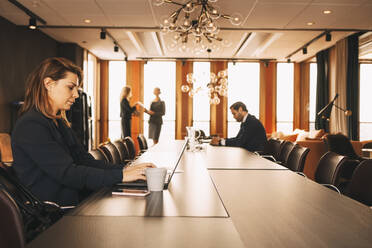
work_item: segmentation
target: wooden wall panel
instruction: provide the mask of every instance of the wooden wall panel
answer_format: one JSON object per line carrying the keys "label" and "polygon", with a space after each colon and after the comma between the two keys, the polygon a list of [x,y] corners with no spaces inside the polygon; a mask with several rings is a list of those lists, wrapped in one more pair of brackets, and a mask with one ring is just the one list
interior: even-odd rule
{"label": "wooden wall panel", "polygon": [[100,60],[99,63],[100,70],[99,91],[100,98],[99,105],[99,131],[100,129],[99,138],[99,143],[106,142],[108,138],[108,102],[109,82],[108,84],[109,78],[109,61],[105,60]]}
{"label": "wooden wall panel", "polygon": [[[227,101],[227,97],[224,97],[220,96],[220,98],[221,102],[217,105],[210,105],[210,133],[212,134],[216,134],[221,137],[226,138],[227,136],[227,114],[228,110]],[[215,72],[216,76],[219,71],[226,70],[228,65],[226,61],[212,61],[210,66],[211,70],[214,74]]]}
{"label": "wooden wall panel", "polygon": [[[144,61],[128,61],[126,64],[127,68],[126,69],[127,73],[126,77],[127,81],[127,85],[131,86],[132,90],[132,97],[130,101],[130,105],[132,105],[136,102],[139,101],[143,102],[144,98]],[[143,111],[138,117],[134,116],[132,118],[132,126],[131,130],[132,134],[132,137],[135,142],[136,146],[136,150],[139,151],[139,146],[137,140],[138,134],[143,133]]]}
{"label": "wooden wall panel", "polygon": [[17,26],[0,16],[0,91],[0,132],[11,133],[13,127],[18,116],[17,112],[17,108],[13,107],[12,103],[18,101],[22,101],[24,97],[26,81],[27,76],[32,72],[40,62],[49,57],[57,56],[58,48],[59,43],[42,32],[38,30],[29,30],[29,28]]}
{"label": "wooden wall panel", "polygon": [[181,90],[181,85],[186,84],[186,75],[191,72],[193,72],[193,62],[176,61],[176,128],[176,136],[175,134],[176,139],[183,139],[186,135],[186,126],[192,126],[193,108],[193,103],[192,98],[188,96],[188,93],[183,93]]}
{"label": "wooden wall panel", "polygon": [[271,133],[276,131],[276,78],[277,62],[260,62],[260,120],[263,124],[265,128],[267,133]]}
{"label": "wooden wall panel", "polygon": [[304,62],[300,63],[294,63],[294,104],[293,109],[294,107],[293,125],[293,129],[298,129],[309,130],[309,97],[310,91],[309,93],[310,67],[310,63]]}

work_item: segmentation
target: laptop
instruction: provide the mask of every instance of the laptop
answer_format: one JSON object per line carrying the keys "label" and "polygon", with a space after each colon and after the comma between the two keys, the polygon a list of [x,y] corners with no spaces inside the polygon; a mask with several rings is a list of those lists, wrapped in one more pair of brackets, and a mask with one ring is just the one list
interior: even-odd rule
{"label": "laptop", "polygon": [[[176,163],[173,168],[173,170],[167,172],[167,174],[165,178],[164,189],[168,189],[169,183],[170,183],[173,176],[174,175],[180,161],[185,150],[187,145],[187,141],[185,141],[178,156]],[[143,188],[147,188],[147,181],[145,180],[137,180],[135,181],[129,182],[125,182],[117,183],[116,186],[118,186],[122,188],[137,188],[141,189]]]}

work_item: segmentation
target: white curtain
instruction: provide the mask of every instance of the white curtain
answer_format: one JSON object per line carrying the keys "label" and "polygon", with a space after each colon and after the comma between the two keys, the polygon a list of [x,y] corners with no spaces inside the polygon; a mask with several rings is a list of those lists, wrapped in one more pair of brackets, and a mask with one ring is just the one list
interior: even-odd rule
{"label": "white curtain", "polygon": [[[330,62],[331,66],[330,71],[330,99],[331,101],[337,92],[339,96],[334,104],[346,110],[346,96],[347,64],[347,38],[337,42],[335,46],[332,50],[330,57]],[[338,133],[340,132],[347,135],[347,118],[343,111],[334,106],[331,114],[330,123],[330,133]]]}

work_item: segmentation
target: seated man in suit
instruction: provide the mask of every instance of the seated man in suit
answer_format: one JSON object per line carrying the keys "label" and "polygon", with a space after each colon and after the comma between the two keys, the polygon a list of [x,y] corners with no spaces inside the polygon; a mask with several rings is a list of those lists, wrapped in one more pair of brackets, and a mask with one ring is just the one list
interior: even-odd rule
{"label": "seated man in suit", "polygon": [[254,116],[249,114],[247,109],[244,103],[240,102],[237,102],[230,106],[230,109],[233,116],[238,122],[242,122],[240,129],[236,137],[232,138],[222,139],[218,137],[213,137],[210,145],[221,145],[226,146],[241,147],[246,149],[250,151],[262,151],[267,140],[266,133],[265,129],[260,121]]}

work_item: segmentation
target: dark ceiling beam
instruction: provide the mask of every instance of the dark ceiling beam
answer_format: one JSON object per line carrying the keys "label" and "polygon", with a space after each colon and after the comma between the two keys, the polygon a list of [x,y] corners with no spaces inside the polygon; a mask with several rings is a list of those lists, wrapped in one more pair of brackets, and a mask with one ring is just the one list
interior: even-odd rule
{"label": "dark ceiling beam", "polygon": [[128,56],[126,52],[123,48],[124,47],[121,47],[117,40],[106,30],[105,29],[106,34],[114,43],[114,44],[118,46],[123,53],[125,57],[124,60],[127,60]]}
{"label": "dark ceiling beam", "polygon": [[[296,28],[289,29],[269,28],[227,28],[221,27],[220,30],[233,31],[275,31],[302,31],[313,32],[317,31],[318,32],[326,31],[339,32],[367,32],[372,31],[372,29],[350,29],[334,28],[330,29],[322,28],[312,29]],[[84,26],[80,25],[76,26],[68,25],[41,25],[37,28],[42,28],[65,29],[101,29],[103,28],[108,29],[112,29],[135,30],[152,30],[156,31],[160,30],[160,27],[148,27],[126,26]],[[24,25],[19,25],[22,26],[26,26]]]}
{"label": "dark ceiling beam", "polygon": [[315,37],[313,39],[306,43],[302,46],[296,50],[285,57],[286,59],[287,57],[287,59],[291,57],[295,54],[300,51],[304,48],[307,48],[310,44],[314,42],[320,38],[325,35],[329,32],[331,31],[325,31]]}
{"label": "dark ceiling beam", "polygon": [[46,21],[39,16],[34,13],[23,5],[17,1],[15,0],[7,0],[11,3],[28,15],[30,17],[38,19],[36,20],[38,21],[44,25],[48,24],[47,23]]}
{"label": "dark ceiling beam", "polygon": [[[238,62],[258,62],[262,61],[262,59],[252,58],[239,58],[223,57],[215,58],[197,57],[136,57],[137,60],[152,61],[150,60],[157,61],[167,60],[180,61],[219,61]],[[276,61],[277,60],[273,58],[271,59],[266,59],[264,60],[268,62],[272,61]]]}

